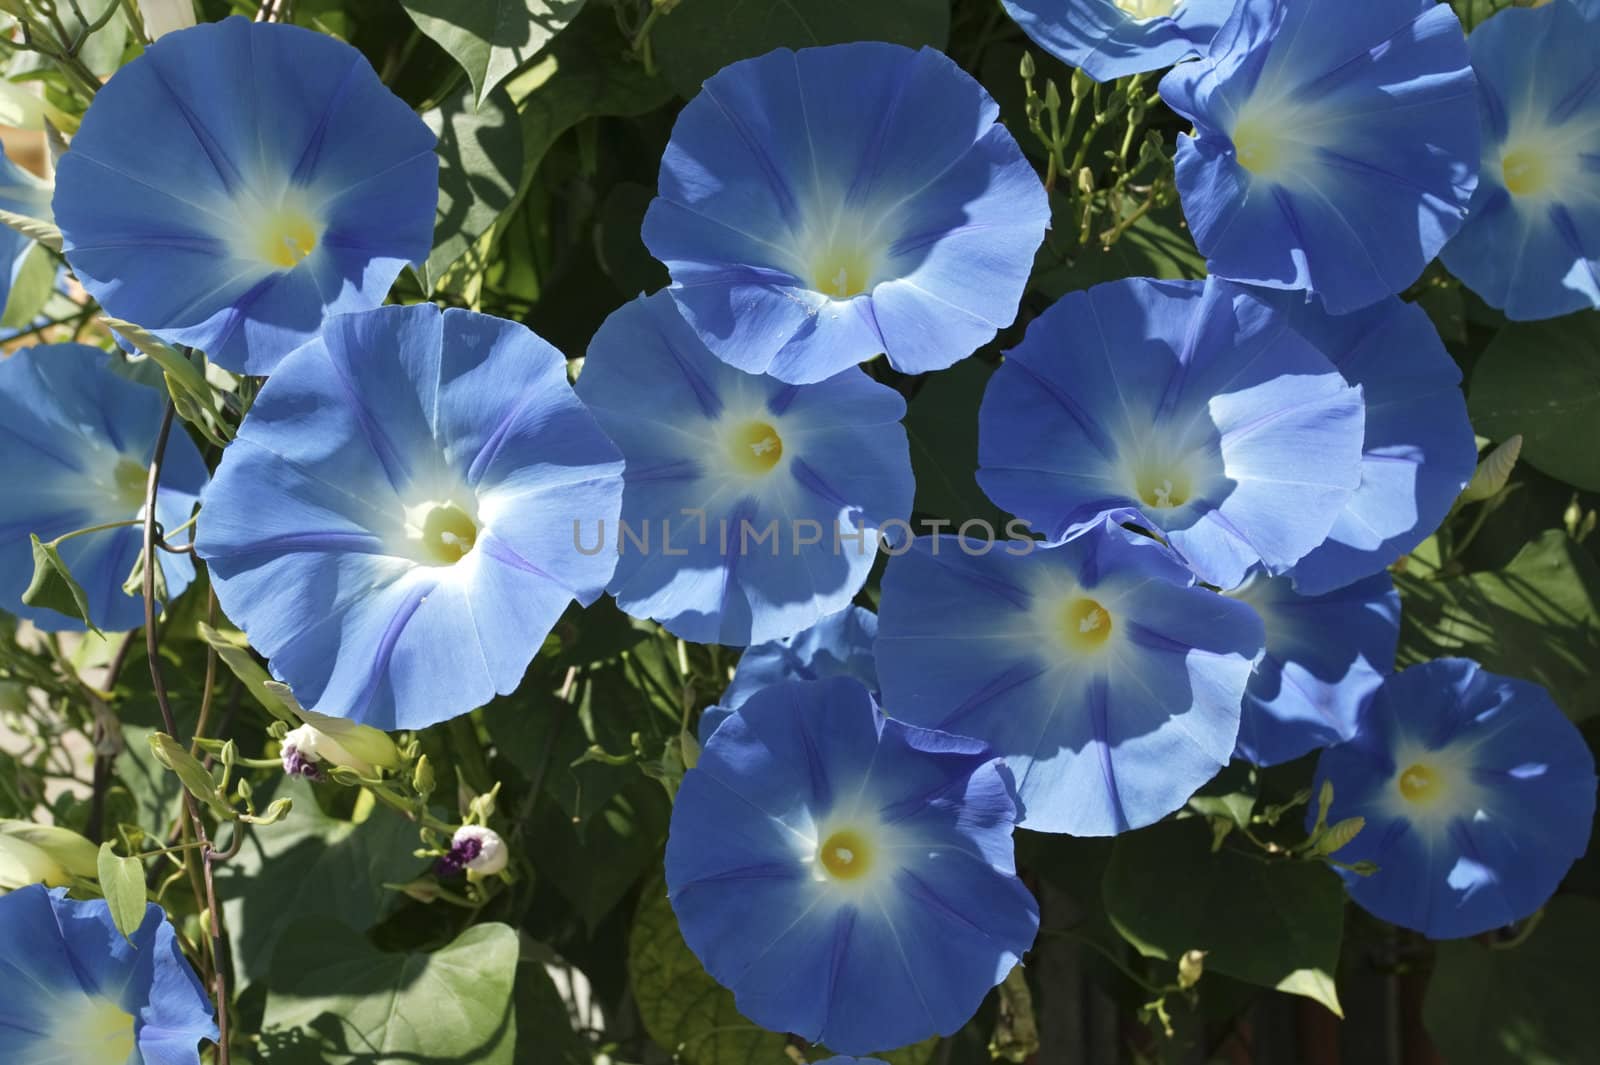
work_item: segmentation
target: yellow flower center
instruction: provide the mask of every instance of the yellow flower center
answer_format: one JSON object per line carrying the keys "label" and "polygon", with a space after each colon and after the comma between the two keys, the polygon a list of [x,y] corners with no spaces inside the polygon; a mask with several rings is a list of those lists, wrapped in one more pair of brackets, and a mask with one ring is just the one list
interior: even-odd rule
{"label": "yellow flower center", "polygon": [[1539,195],[1550,186],[1552,169],[1546,156],[1533,147],[1509,149],[1502,157],[1502,173],[1505,186],[1515,197]]}
{"label": "yellow flower center", "polygon": [[1113,624],[1111,614],[1097,601],[1088,597],[1078,597],[1068,601],[1061,614],[1061,634],[1067,646],[1076,651],[1092,651],[1101,647],[1111,635]]}
{"label": "yellow flower center", "polygon": [[320,238],[320,227],[308,214],[294,207],[282,206],[268,212],[257,222],[254,242],[256,253],[263,262],[282,269],[292,269],[316,249]]}
{"label": "yellow flower center", "polygon": [[124,457],[119,459],[113,471],[113,480],[117,501],[121,509],[136,512],[143,507],[146,496],[148,472],[146,468],[130,459]]}
{"label": "yellow flower center", "polygon": [[1157,509],[1170,509],[1184,506],[1189,500],[1192,493],[1192,485],[1188,476],[1181,470],[1146,470],[1139,473],[1136,479],[1136,492],[1141,501],[1147,506]]}
{"label": "yellow flower center", "polygon": [[733,467],[740,472],[751,475],[767,474],[778,464],[783,454],[783,439],[772,425],[763,421],[751,420],[735,428],[728,438],[728,450]]}
{"label": "yellow flower center", "polygon": [[55,1056],[50,1059],[69,1062],[73,1065],[125,1065],[135,1049],[135,1019],[117,1004],[106,999],[93,999],[59,1016],[52,1028],[50,1043]]}
{"label": "yellow flower center", "polygon": [[452,501],[426,503],[412,510],[412,516],[408,524],[408,531],[414,540],[415,554],[419,561],[433,565],[451,565],[461,560],[475,545],[479,529],[474,517],[462,506]]}
{"label": "yellow flower center", "polygon": [[1232,138],[1239,164],[1253,174],[1268,176],[1279,168],[1283,155],[1281,142],[1267,123],[1255,119],[1245,118],[1240,120],[1233,130]]}
{"label": "yellow flower center", "polygon": [[1116,6],[1136,19],[1144,19],[1169,16],[1176,10],[1182,0],[1115,0]]}
{"label": "yellow flower center", "polygon": [[1424,803],[1438,797],[1442,781],[1438,772],[1434,769],[1422,763],[1414,763],[1402,772],[1398,779],[1398,788],[1402,796],[1407,800],[1414,803]]}
{"label": "yellow flower center", "polygon": [[836,239],[828,244],[810,263],[811,285],[814,290],[836,299],[848,299],[866,292],[871,288],[875,265],[873,258],[861,247],[853,242]]}
{"label": "yellow flower center", "polygon": [[855,830],[844,829],[832,833],[823,843],[819,851],[818,859],[823,868],[832,878],[840,880],[857,880],[871,870],[873,858],[871,847],[864,837]]}

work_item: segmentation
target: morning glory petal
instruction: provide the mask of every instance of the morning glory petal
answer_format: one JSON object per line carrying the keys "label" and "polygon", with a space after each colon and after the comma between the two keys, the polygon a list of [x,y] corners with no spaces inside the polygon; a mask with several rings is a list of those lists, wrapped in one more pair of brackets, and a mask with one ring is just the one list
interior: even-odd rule
{"label": "morning glory petal", "polygon": [[1212,275],[1266,287],[1315,292],[1332,314],[1353,311],[1407,288],[1461,226],[1476,183],[1479,136],[1473,109],[1473,79],[1460,26],[1450,7],[1427,0],[1240,0],[1201,61],[1176,67],[1160,83],[1163,99],[1196,127],[1178,140],[1177,181],[1186,217]]}
{"label": "morning glory petal", "polygon": [[979,412],[979,483],[992,500],[1052,539],[1098,524],[1109,513],[1136,512],[1140,523],[1163,534],[1205,581],[1219,587],[1235,587],[1258,561],[1279,574],[1322,543],[1359,483],[1364,412],[1360,393],[1266,301],[1242,288],[1220,282],[1163,282],[1132,278],[1069,294],[1036,319],[989,383]]}
{"label": "morning glory petal", "polygon": [[282,357],[316,333],[326,316],[378,306],[403,266],[423,260],[431,247],[437,193],[436,139],[412,110],[385,88],[360,52],[333,37],[301,28],[237,17],[168,34],[117,73],[97,95],[59,166],[54,207],[68,260],[88,291],[114,316],[142,325],[171,343],[200,347],[220,366],[253,374],[270,373]]}
{"label": "morning glory petal", "polygon": [[672,274],[671,295],[706,347],[732,366],[796,383],[815,383],[882,352],[901,371],[917,373],[943,368],[970,354],[1012,320],[1050,213],[1043,187],[1009,132],[996,122],[998,108],[982,87],[937,51],[866,42],[792,51],[785,49],[733,64],[712,77],[680,114],[661,164],[659,191],[644,221],[644,241]]}
{"label": "morning glory petal", "polygon": [[73,1065],[126,1065],[130,1060],[155,1065],[200,1065],[199,1043],[218,1039],[211,1002],[178,945],[176,934],[159,905],[148,903],[142,923],[127,938],[116,928],[105,900],[78,901],[67,897],[65,889],[48,890],[35,884],[0,897],[0,978],[9,993],[0,1005],[0,1054],[14,1062],[69,1062]]}
{"label": "morning glory petal", "polygon": [[200,518],[197,551],[207,561],[222,606],[307,708],[384,728],[416,728],[463,713],[515,688],[546,635],[571,601],[590,602],[600,594],[615,564],[615,554],[580,551],[575,532],[583,522],[615,522],[621,501],[621,457],[571,391],[562,356],[519,324],[422,303],[333,318],[322,336],[293,353],[260,393],[220,465]]}
{"label": "morning glory petal", "polygon": [[730,683],[715,706],[707,708],[701,715],[697,731],[703,744],[721,723],[757,691],[788,680],[817,680],[837,676],[852,676],[877,697],[878,685],[872,647],[877,633],[877,617],[869,610],[852,606],[790,637],[755,645],[743,653]]}
{"label": "morning glory petal", "polygon": [[1228,762],[1237,741],[1241,700],[1263,641],[1261,622],[1249,606],[1194,586],[1190,572],[1161,544],[1108,521],[1058,545],[985,550],[954,537],[923,538],[887,565],[875,654],[886,710],[901,721],[983,739],[1017,775],[1023,828],[1080,835],[1110,835],[1152,823],[1176,809]]}
{"label": "morning glory petal", "polygon": [[1366,411],[1360,485],[1335,521],[1326,540],[1298,562],[1291,571],[1298,592],[1316,596],[1378,572],[1409,552],[1436,530],[1472,476],[1478,462],[1475,439],[1460,386],[1461,373],[1423,309],[1391,297],[1361,311],[1342,316],[1328,315],[1315,301],[1284,299],[1291,327],[1325,355],[1350,384],[1361,387]]}
{"label": "morning glory petal", "polygon": [[1600,91],[1593,74],[1600,65],[1600,37],[1589,23],[1600,16],[1600,2],[1587,15],[1564,0],[1537,8],[1503,10],[1474,30],[1469,43],[1477,82],[1483,137],[1480,183],[1471,203],[1468,224],[1442,251],[1443,263],[1483,300],[1515,320],[1543,319],[1600,306]]}
{"label": "morning glory petal", "polygon": [[1379,868],[1370,877],[1339,869],[1354,902],[1380,918],[1438,939],[1476,935],[1527,917],[1548,900],[1573,862],[1586,850],[1595,809],[1596,766],[1585,741],[1541,687],[1522,680],[1494,675],[1465,659],[1441,659],[1408,668],[1388,679],[1363,710],[1355,738],[1320,755],[1316,787],[1331,783],[1335,792],[1329,822],[1361,815],[1365,827],[1334,856],[1343,863],[1372,862]]}
{"label": "morning glory petal", "polygon": [[1226,594],[1251,605],[1264,620],[1265,651],[1252,676],[1244,700],[1236,755],[1260,766],[1275,765],[1350,739],[1355,733],[1359,711],[1392,668],[1399,640],[1400,600],[1388,575],[1381,572],[1319,597],[1298,594],[1289,578],[1269,578],[1259,573]]}
{"label": "morning glory petal", "polygon": [[[147,474],[163,415],[164,394],[134,381],[113,368],[120,358],[81,344],[55,344],[24,349],[0,362],[0,460],[9,468],[30,471],[0,495],[0,607],[47,630],[82,629],[84,623],[51,610],[24,606],[19,599],[29,585],[33,569],[30,533],[46,542],[74,530],[137,519],[143,513]],[[122,591],[142,547],[142,528],[129,525],[70,538],[60,545],[61,558],[85,592],[91,621],[105,631],[126,631],[143,625],[143,601]],[[169,436],[155,514],[163,530],[178,530],[190,519],[208,475],[198,449],[179,426]],[[194,579],[194,566],[188,555],[158,552],[169,600],[178,597]],[[184,534],[172,533],[174,544],[185,543]]]}
{"label": "morning glory petal", "polygon": [[862,685],[845,676],[813,682],[785,682],[755,694],[716,731],[678,791],[666,856],[667,887],[685,939],[713,977],[733,990],[741,1012],[763,1026],[858,1055],[958,1030],[1031,945],[1038,929],[1038,906],[1015,875],[1011,838],[1017,806],[1009,772],[981,742],[912,728],[883,717]]}
{"label": "morning glory petal", "polygon": [[609,589],[626,613],[656,619],[684,639],[741,646],[789,637],[848,606],[870,571],[883,523],[909,517],[914,489],[900,395],[852,366],[824,381],[800,386],[743,372],[713,357],[664,292],[628,303],[608,318],[592,342],[577,390],[627,458],[621,529],[584,526],[585,544],[598,537],[606,550],[620,556]]}
{"label": "morning glory petal", "polygon": [[1007,11],[1033,41],[1067,64],[1077,67],[1096,80],[1104,82],[1134,74],[1162,69],[1202,53],[1232,10],[1232,0],[1002,0]]}

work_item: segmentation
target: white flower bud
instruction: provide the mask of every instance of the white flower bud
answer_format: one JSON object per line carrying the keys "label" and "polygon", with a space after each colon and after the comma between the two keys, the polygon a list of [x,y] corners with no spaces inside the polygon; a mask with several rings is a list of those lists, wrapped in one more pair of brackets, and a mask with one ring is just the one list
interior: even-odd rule
{"label": "white flower bud", "polygon": [[508,866],[509,855],[502,837],[490,828],[474,825],[466,825],[457,830],[452,839],[452,852],[461,854],[465,859],[463,866],[467,871],[484,876],[494,875],[504,870]]}
{"label": "white flower bud", "polygon": [[288,732],[282,742],[281,756],[285,771],[292,774],[305,774],[307,768],[325,763],[332,767],[348,768],[365,777],[373,776],[376,771],[372,765],[354,756],[337,740],[310,724],[304,724]]}

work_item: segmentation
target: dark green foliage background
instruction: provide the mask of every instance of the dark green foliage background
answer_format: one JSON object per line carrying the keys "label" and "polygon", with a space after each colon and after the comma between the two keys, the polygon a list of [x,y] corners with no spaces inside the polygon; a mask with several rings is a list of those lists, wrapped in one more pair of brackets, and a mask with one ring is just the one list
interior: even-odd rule
{"label": "dark green foliage background", "polygon": [[[439,778],[433,802],[444,820],[458,819],[457,798],[501,784],[496,823],[513,852],[512,880],[472,910],[396,890],[428,873],[412,824],[346,789],[255,774],[257,805],[281,794],[296,800],[285,822],[256,830],[218,876],[236,980],[236,1059],[273,1063],[497,1062],[728,1065],[785,1065],[826,1055],[748,1024],[685,948],[664,896],[660,868],[675,783],[694,756],[693,723],[725,685],[736,651],[688,646],[601,603],[563,619],[516,694],[419,738]],[[1346,1060],[1393,1060],[1425,1030],[1452,1064],[1600,1061],[1591,972],[1600,942],[1600,853],[1584,858],[1546,914],[1516,941],[1433,944],[1348,909],[1336,877],[1322,863],[1288,860],[1243,838],[1286,847],[1303,840],[1302,810],[1312,759],[1260,773],[1236,765],[1198,796],[1183,819],[1110,841],[1019,834],[1019,868],[1042,902],[1044,930],[1030,965],[957,1036],[890,1055],[892,1065],[977,1065],[997,1055],[1051,1065],[1080,1060],[1195,1061],[1250,1045],[1250,1021],[1275,1008],[1329,1048],[1340,1038],[1285,1004],[1296,994],[1310,1011],[1346,1008]],[[638,235],[676,112],[702,79],[727,63],[773,49],[875,38],[944,49],[1001,101],[1002,118],[1044,173],[1049,152],[1031,133],[1019,63],[1031,49],[1039,75],[1068,96],[1072,72],[1035,50],[994,0],[691,0],[651,7],[646,0],[299,0],[292,20],[351,41],[442,138],[438,242],[423,271],[402,277],[397,300],[433,299],[522,321],[576,360],[609,312],[667,280]],[[1520,434],[1521,460],[1488,500],[1464,505],[1396,573],[1406,609],[1400,664],[1451,654],[1546,684],[1592,744],[1600,740],[1600,538],[1593,535],[1600,478],[1600,312],[1532,325],[1510,325],[1436,267],[1413,289],[1464,369],[1473,423],[1489,448]],[[998,515],[974,482],[977,406],[991,369],[1033,316],[1066,291],[1122,276],[1201,277],[1204,271],[1171,193],[1153,192],[1147,214],[1106,199],[1122,125],[1093,128],[1085,154],[1098,184],[1086,201],[1065,176],[1052,193],[1057,215],[1016,324],[973,359],[922,380],[871,369],[907,396],[919,517],[955,520]],[[123,726],[106,818],[154,834],[171,824],[179,784],[150,757],[145,738],[160,723],[139,654],[116,677],[111,702]],[[164,628],[162,656],[188,728],[206,675],[203,581]],[[44,692],[85,729],[56,665],[0,633],[0,708],[25,685]],[[267,713],[222,669],[215,681],[225,734],[248,756],[270,756]],[[0,816],[37,817],[42,767],[0,755]],[[1169,157],[1180,123],[1157,105],[1137,120]],[[162,899],[193,937],[199,914],[180,889]],[[59,822],[82,827],[90,811],[69,796],[52,811]],[[1205,950],[1198,984],[1179,986],[1179,958]],[[204,18],[255,7],[203,0]],[[1495,5],[1475,0],[1467,16],[1481,19]],[[1083,240],[1085,201],[1099,212]]]}

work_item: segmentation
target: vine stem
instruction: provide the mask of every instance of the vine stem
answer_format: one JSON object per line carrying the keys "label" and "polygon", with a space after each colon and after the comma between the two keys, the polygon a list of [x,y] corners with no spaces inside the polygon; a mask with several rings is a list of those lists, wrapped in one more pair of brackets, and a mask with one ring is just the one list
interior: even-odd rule
{"label": "vine stem", "polygon": [[[155,600],[156,500],[166,449],[174,426],[175,408],[170,399],[166,404],[148,472],[143,519],[143,588],[145,643],[153,690],[168,735],[177,738],[177,725],[161,670]],[[228,1004],[221,911],[218,906],[212,864],[212,848],[193,796],[185,789],[182,804],[183,816],[198,845],[204,898],[199,900],[206,908],[209,919],[212,988],[216,1005],[219,1034],[216,1065],[230,1065]],[[184,864],[190,867],[189,852],[184,851]]]}

